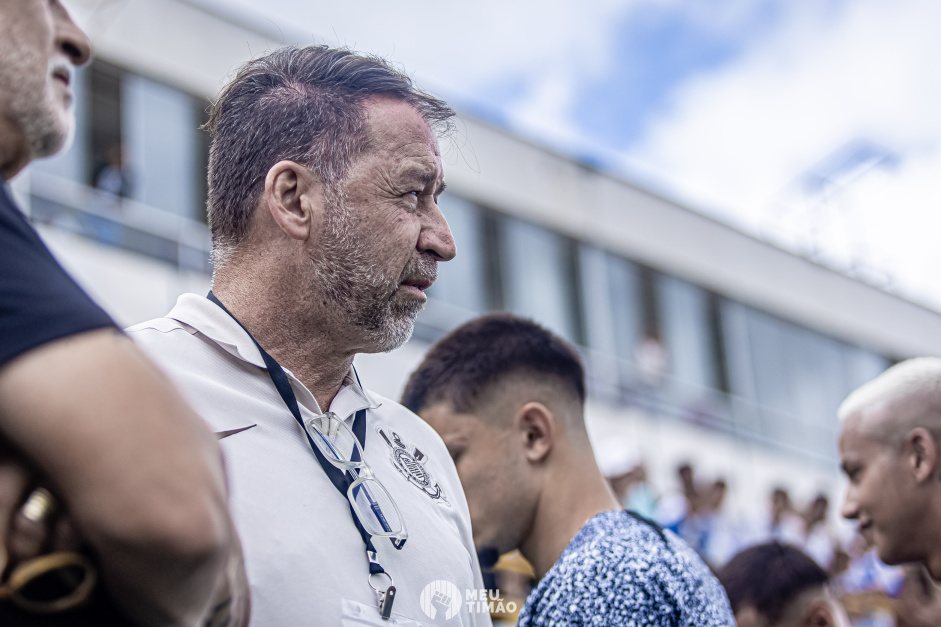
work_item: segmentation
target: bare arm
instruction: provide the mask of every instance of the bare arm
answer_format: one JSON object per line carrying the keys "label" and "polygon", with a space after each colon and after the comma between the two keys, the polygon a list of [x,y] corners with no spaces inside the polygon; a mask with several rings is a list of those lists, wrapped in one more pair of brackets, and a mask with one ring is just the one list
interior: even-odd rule
{"label": "bare arm", "polygon": [[[27,353],[0,369],[0,435],[17,447],[48,480],[65,505],[77,530],[98,557],[106,587],[128,616],[143,625],[198,625],[207,618],[214,607],[231,595],[240,608],[248,605],[238,541],[228,514],[221,457],[214,438],[165,377],[123,335],[113,330],[100,330],[57,341]],[[236,625],[248,618],[236,616]]]}

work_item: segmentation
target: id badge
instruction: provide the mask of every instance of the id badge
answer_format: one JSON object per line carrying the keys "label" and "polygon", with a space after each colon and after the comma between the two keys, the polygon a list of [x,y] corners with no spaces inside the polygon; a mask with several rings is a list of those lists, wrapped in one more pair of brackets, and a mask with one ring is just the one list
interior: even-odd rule
{"label": "id badge", "polygon": [[341,627],[431,627],[433,626],[400,616],[393,613],[388,620],[382,619],[375,605],[369,605],[347,598],[343,598],[341,608],[342,615]]}

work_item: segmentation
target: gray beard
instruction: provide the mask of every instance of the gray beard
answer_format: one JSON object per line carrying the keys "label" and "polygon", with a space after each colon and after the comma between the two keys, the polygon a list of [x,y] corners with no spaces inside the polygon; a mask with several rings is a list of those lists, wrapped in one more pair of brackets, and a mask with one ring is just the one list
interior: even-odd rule
{"label": "gray beard", "polygon": [[367,352],[388,352],[407,342],[413,333],[416,318],[424,308],[424,302],[414,299],[395,300],[395,295],[403,278],[417,276],[436,278],[438,265],[430,256],[420,255],[411,259],[400,276],[387,276],[378,259],[371,256],[369,247],[363,237],[355,231],[350,211],[341,194],[324,193],[326,212],[324,230],[318,253],[311,261],[317,288],[335,310],[337,323],[351,325],[360,333]]}
{"label": "gray beard", "polygon": [[6,114],[22,132],[31,159],[53,155],[66,145],[74,125],[68,119],[63,120],[49,81],[49,67],[43,67],[43,74],[37,74],[34,69],[42,63],[36,51],[26,46],[19,46],[10,41],[11,48],[4,51],[4,68],[0,70],[0,91],[12,95]]}

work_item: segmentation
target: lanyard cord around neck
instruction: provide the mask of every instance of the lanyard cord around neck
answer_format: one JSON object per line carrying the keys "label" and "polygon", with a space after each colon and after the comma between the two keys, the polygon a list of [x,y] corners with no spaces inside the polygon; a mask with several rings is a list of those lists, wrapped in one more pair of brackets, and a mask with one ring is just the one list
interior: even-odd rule
{"label": "lanyard cord around neck", "polygon": [[[335,467],[326,460],[306,430],[293,389],[287,376],[282,367],[258,343],[252,335],[218,299],[211,290],[206,297],[218,306],[237,322],[253,341],[258,349],[266,365],[270,377],[283,401],[301,427],[320,465],[336,489],[347,499],[347,489],[355,479],[350,472],[345,472]],[[376,551],[369,534],[362,525],[350,504],[350,510],[355,525],[365,544],[370,565],[370,575],[386,573],[376,559]],[[361,409],[356,414],[353,425],[353,433],[365,450],[366,414],[365,409]],[[354,462],[360,460],[358,450],[354,447],[351,458]]]}

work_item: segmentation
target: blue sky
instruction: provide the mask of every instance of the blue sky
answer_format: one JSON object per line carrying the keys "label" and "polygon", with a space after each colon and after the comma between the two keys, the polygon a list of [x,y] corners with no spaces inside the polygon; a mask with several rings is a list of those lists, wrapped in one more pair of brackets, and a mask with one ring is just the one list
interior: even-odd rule
{"label": "blue sky", "polygon": [[[941,266],[941,248],[933,236],[941,221],[941,39],[935,33],[941,21],[941,4],[933,0],[813,0],[599,0],[576,2],[564,0],[478,0],[472,4],[423,0],[351,0],[341,3],[306,0],[227,0],[263,14],[290,33],[384,55],[413,73],[419,82],[469,112],[486,117],[522,135],[601,166],[801,254],[816,248],[819,261],[941,309],[941,282],[934,277]],[[824,184],[812,190],[805,181],[830,173]]]}
{"label": "blue sky", "polygon": [[[757,2],[731,29],[720,31],[706,27],[679,6],[645,4],[635,8],[620,18],[608,71],[580,85],[572,111],[574,122],[589,140],[613,149],[626,148],[642,137],[648,117],[668,105],[669,98],[675,87],[689,78],[725,65],[744,53],[750,40],[773,27],[780,10],[780,2]],[[714,0],[708,4],[721,11],[723,2]]]}

